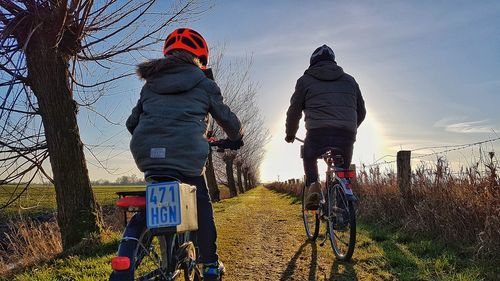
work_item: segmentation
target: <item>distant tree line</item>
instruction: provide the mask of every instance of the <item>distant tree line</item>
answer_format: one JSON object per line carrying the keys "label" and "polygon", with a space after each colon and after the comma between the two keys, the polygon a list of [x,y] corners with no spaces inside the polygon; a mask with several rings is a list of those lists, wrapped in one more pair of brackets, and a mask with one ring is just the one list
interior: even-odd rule
{"label": "distant tree line", "polygon": [[99,185],[145,185],[146,183],[143,177],[140,177],[134,174],[130,175],[127,175],[121,176],[116,179],[113,181],[111,181],[107,179],[101,179],[93,181],[90,183],[94,186]]}

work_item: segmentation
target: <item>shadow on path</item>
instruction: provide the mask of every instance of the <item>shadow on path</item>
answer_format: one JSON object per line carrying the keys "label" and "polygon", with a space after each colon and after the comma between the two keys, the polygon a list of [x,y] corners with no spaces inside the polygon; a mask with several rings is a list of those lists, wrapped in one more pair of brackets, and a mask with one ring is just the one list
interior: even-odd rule
{"label": "shadow on path", "polygon": [[307,280],[315,280],[316,273],[317,269],[317,246],[315,242],[305,241],[299,248],[289,262],[287,266],[280,279],[280,281],[293,280],[292,278],[297,267],[297,261],[303,253],[307,245],[311,245],[311,260],[309,272],[308,276],[309,276]]}
{"label": "shadow on path", "polygon": [[356,272],[353,266],[354,266],[355,262],[352,261],[348,262],[343,262],[335,259],[332,265],[330,276],[327,280],[331,281],[344,280],[351,280],[355,281],[359,280],[357,276]]}
{"label": "shadow on path", "polygon": [[[301,275],[297,269],[298,267],[298,262],[300,259],[301,266],[307,266],[308,270],[307,279],[303,280],[313,281],[317,280],[318,266],[318,251],[316,242],[305,241],[298,249],[289,262],[285,270],[281,276],[280,281],[300,280],[299,275]],[[355,262],[342,262],[334,259],[331,269],[330,275],[327,279],[326,273],[323,273],[325,280],[358,280],[358,278],[354,266]],[[302,256],[307,252],[308,244],[311,248],[310,260]]]}

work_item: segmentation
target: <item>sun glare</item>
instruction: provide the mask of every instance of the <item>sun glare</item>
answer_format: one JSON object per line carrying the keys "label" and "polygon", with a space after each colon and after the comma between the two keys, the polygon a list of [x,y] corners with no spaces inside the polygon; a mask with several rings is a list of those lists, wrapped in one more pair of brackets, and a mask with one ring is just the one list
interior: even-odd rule
{"label": "sun glare", "polygon": [[[300,156],[300,142],[296,141],[292,144],[289,144],[284,141],[285,135],[285,114],[283,113],[281,118],[271,125],[272,140],[265,147],[266,153],[263,162],[260,167],[261,178],[263,182],[282,181],[294,178],[302,178],[304,173],[302,163]],[[368,107],[368,115],[358,131],[357,140],[355,144],[352,162],[357,165],[363,163],[368,164],[373,162],[383,155],[388,154],[384,151],[383,132],[382,127],[378,123],[374,114],[370,114],[370,110]],[[296,136],[303,139],[306,133],[303,121],[301,121],[300,128]],[[324,165],[318,161],[320,171],[326,169]]]}

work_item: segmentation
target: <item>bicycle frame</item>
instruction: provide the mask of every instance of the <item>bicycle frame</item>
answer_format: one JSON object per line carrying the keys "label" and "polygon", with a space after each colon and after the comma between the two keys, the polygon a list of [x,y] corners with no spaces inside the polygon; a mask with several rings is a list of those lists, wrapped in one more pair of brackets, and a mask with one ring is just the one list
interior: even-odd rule
{"label": "bicycle frame", "polygon": [[[340,168],[335,166],[335,162],[334,158],[337,156],[332,156],[331,151],[329,151],[321,156],[325,161],[327,165],[326,177],[325,182],[327,188],[332,185],[336,182],[338,182],[344,190],[344,192],[348,195],[347,200],[353,202],[358,201],[352,192],[352,186],[349,180],[354,177],[355,172],[349,169]],[[351,192],[345,192],[349,190]]]}

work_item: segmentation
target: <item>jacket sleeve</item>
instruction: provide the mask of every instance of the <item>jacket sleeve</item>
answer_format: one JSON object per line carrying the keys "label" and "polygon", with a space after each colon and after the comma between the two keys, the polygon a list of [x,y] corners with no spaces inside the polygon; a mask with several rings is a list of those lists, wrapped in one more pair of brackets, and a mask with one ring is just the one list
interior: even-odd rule
{"label": "jacket sleeve", "polygon": [[143,112],[142,103],[140,99],[139,99],[136,106],[132,109],[132,113],[131,114],[128,118],[126,122],[126,126],[128,130],[132,135],[133,133],[139,122],[139,118],[141,113]]}
{"label": "jacket sleeve", "polygon": [[231,140],[235,141],[241,139],[243,136],[243,130],[240,122],[237,117],[224,102],[219,88],[214,82],[211,86],[212,89],[208,92],[209,98],[209,112],[216,121],[219,126],[223,129]]}
{"label": "jacket sleeve", "polygon": [[287,112],[286,123],[286,136],[295,136],[296,133],[299,127],[299,122],[302,117],[302,111],[305,106],[305,93],[301,86],[300,79],[296,83],[295,91],[292,96],[290,101],[290,105]]}
{"label": "jacket sleeve", "polygon": [[364,99],[363,98],[358,84],[356,82],[357,96],[357,125],[359,128],[360,124],[364,121],[366,115],[366,111]]}

